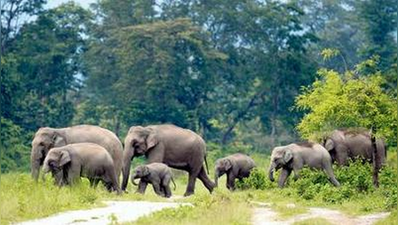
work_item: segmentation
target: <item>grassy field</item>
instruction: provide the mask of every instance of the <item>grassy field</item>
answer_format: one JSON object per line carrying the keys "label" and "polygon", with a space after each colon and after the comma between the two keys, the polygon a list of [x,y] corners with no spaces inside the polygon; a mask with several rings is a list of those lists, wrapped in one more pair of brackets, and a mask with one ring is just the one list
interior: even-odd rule
{"label": "grassy field", "polygon": [[[385,211],[393,212],[389,217],[377,224],[394,224],[397,220],[396,189],[390,191],[391,187],[383,184],[391,184],[397,176],[396,166],[390,166],[391,168],[381,176],[382,186],[378,189],[370,189],[366,191],[358,192],[346,191],[354,184],[344,183],[344,179],[350,180],[352,177],[344,178],[346,171],[338,169],[335,175],[343,181],[339,189],[333,187],[323,180],[323,173],[311,172],[305,172],[302,179],[291,181],[287,187],[283,189],[276,188],[275,183],[270,183],[265,177],[268,159],[254,154],[259,169],[256,173],[261,179],[254,177],[250,182],[259,180],[262,185],[258,190],[253,189],[239,190],[232,193],[225,188],[225,176],[220,181],[220,186],[211,196],[199,180],[196,184],[196,195],[185,198],[179,198],[174,201],[189,202],[195,206],[184,206],[177,209],[166,209],[140,219],[132,224],[158,224],[159,219],[164,224],[249,224],[253,207],[253,202],[262,202],[269,203],[274,210],[278,212],[281,218],[288,218],[295,215],[307,212],[307,208],[312,206],[329,208],[339,210],[349,215],[359,215]],[[118,196],[113,193],[109,193],[103,188],[91,189],[86,180],[76,187],[59,188],[52,185],[51,179],[48,175],[46,182],[34,183],[27,173],[11,173],[1,175],[0,198],[0,212],[1,224],[7,224],[47,216],[57,212],[96,207],[102,206],[102,201],[111,199],[120,200],[170,201],[156,196],[149,186],[145,195],[134,194],[135,187],[129,183],[128,189],[129,193]],[[187,176],[179,171],[176,175],[177,188],[172,194],[182,196],[186,188]],[[315,218],[297,224],[327,224],[324,220]],[[363,184],[367,185],[371,177],[364,177]],[[315,179],[319,181],[322,185],[313,184]],[[361,166],[352,170],[361,170]],[[289,207],[292,203],[296,207]],[[312,194],[311,190],[317,194]]]}

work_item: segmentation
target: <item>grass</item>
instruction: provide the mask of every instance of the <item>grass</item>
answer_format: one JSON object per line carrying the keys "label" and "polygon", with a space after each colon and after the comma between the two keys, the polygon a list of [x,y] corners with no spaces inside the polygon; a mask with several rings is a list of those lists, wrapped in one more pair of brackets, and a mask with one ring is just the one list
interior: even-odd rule
{"label": "grass", "polygon": [[[164,224],[249,224],[255,202],[269,203],[271,208],[277,212],[281,218],[287,219],[295,215],[306,213],[308,207],[324,207],[339,210],[349,215],[360,215],[385,211],[386,200],[390,200],[383,192],[383,188],[372,192],[356,194],[352,197],[336,202],[326,202],[320,196],[307,200],[297,194],[297,188],[299,184],[291,183],[284,189],[277,188],[275,183],[268,182],[265,190],[239,190],[232,193],[225,188],[226,177],[224,175],[219,181],[219,186],[211,196],[199,180],[196,183],[195,195],[185,198],[177,198],[173,201],[191,203],[195,207],[185,206],[175,209],[165,209],[141,218],[137,222],[127,224],[158,224],[159,219]],[[46,182],[35,183],[27,173],[10,173],[2,175],[0,190],[0,218],[1,224],[6,224],[43,217],[56,213],[69,210],[84,209],[103,206],[103,200],[130,200],[161,201],[171,201],[154,194],[151,186],[149,186],[145,195],[134,194],[136,187],[129,183],[128,189],[129,193],[119,196],[114,193],[108,193],[101,185],[96,189],[89,188],[88,180],[84,179],[82,183],[74,187],[59,188],[54,186],[48,175]],[[187,173],[180,171],[174,174],[177,188],[172,195],[183,196],[187,182]],[[265,174],[269,159],[255,154],[251,156],[256,160],[259,171]],[[387,218],[377,224],[394,224],[397,220],[397,211],[396,206],[391,208],[392,214]],[[328,224],[321,219],[316,218],[310,220],[302,221],[296,224]],[[209,160],[210,177],[213,178],[213,160]],[[342,189],[327,188],[333,194]],[[116,217],[110,217],[110,221],[115,224],[118,222]],[[390,157],[397,156],[390,153],[389,162],[393,163]],[[303,183],[305,189],[307,183]]]}
{"label": "grass", "polygon": [[225,224],[249,224],[251,214],[251,210],[247,202],[243,199],[234,198],[225,190],[223,191],[217,191],[212,196],[207,193],[199,193],[194,196],[189,197],[186,201],[192,202],[193,206],[184,206],[174,209],[165,209],[148,216],[141,218],[133,223],[126,223],[129,224],[138,224],[136,225],[145,224],[159,224],[159,221],[162,221],[161,224],[169,225],[180,224]]}
{"label": "grass", "polygon": [[376,225],[396,225],[398,220],[398,216],[397,209],[396,209],[391,212],[391,213],[388,217],[377,222],[376,221]]}

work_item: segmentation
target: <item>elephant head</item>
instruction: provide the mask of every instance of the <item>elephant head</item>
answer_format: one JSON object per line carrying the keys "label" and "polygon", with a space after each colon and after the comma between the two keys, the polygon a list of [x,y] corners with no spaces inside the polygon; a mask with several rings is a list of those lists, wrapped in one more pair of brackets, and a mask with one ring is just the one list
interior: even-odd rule
{"label": "elephant head", "polygon": [[45,175],[45,174],[51,171],[55,179],[56,185],[57,183],[60,187],[61,186],[65,183],[64,177],[64,173],[66,172],[64,167],[71,161],[70,153],[65,149],[55,148],[53,148],[53,149],[49,151],[44,161],[43,166],[43,180]]}
{"label": "elephant head", "polygon": [[273,182],[274,180],[273,173],[281,168],[286,165],[290,163],[293,158],[293,155],[291,149],[284,147],[277,147],[273,149],[271,156],[271,164],[269,170],[269,179]]}
{"label": "elephant head", "polygon": [[40,170],[40,166],[42,165],[47,154],[51,148],[56,147],[62,146],[66,145],[66,141],[64,136],[59,133],[56,129],[45,127],[47,128],[40,128],[36,133],[34,138],[32,142],[31,159],[31,173],[33,178],[37,181],[39,176]]}
{"label": "elephant head", "polygon": [[156,133],[152,128],[148,127],[136,126],[130,127],[130,129],[125,139],[123,157],[123,173],[122,190],[126,190],[129,175],[130,171],[131,162],[135,156],[145,155],[148,151],[156,146],[159,143]]}
{"label": "elephant head", "polygon": [[232,169],[232,166],[233,164],[231,160],[227,158],[221,158],[223,159],[218,159],[215,164],[215,183],[217,187],[218,185],[218,178],[220,177],[227,172]]}
{"label": "elephant head", "polygon": [[131,176],[131,180],[134,185],[138,185],[135,183],[135,179],[141,178],[150,175],[150,171],[148,167],[144,165],[143,165],[136,167],[134,170],[133,174]]}

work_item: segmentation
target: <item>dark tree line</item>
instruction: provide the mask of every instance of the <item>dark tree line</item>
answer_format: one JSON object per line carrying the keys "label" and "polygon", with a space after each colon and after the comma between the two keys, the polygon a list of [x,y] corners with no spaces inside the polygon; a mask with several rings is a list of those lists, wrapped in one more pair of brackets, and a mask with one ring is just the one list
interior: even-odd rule
{"label": "dark tree line", "polygon": [[[292,108],[302,86],[309,86],[316,78],[316,70],[321,67],[328,67],[340,72],[351,70],[360,62],[376,55],[379,59],[377,67],[387,79],[386,89],[396,96],[396,63],[397,57],[396,42],[396,26],[397,6],[396,1],[366,0],[359,1],[345,0],[294,0],[285,2],[266,0],[262,1],[254,0],[243,1],[233,0],[168,0],[164,1],[146,0],[125,0],[119,1],[101,0],[85,9],[71,2],[52,9],[44,9],[45,0],[4,0],[1,6],[1,51],[1,147],[3,152],[2,171],[28,167],[26,160],[29,156],[30,141],[34,132],[41,126],[62,127],[83,123],[100,125],[114,131],[122,139],[130,125],[144,124],[171,123],[197,131],[209,141],[225,145],[238,143],[259,151],[266,151],[271,146],[297,139],[295,127],[304,114]],[[324,49],[332,49],[339,52],[338,56],[325,61],[319,53]]]}

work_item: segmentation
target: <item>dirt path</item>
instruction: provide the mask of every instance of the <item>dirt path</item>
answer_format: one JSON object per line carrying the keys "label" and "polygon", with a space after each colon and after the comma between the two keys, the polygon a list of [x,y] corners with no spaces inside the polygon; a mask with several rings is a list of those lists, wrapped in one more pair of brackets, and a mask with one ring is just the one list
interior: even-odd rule
{"label": "dirt path", "polygon": [[20,223],[20,225],[35,225],[52,224],[56,225],[77,224],[98,224],[102,225],[108,224],[115,221],[119,222],[125,222],[137,220],[139,217],[147,215],[165,208],[174,208],[183,205],[191,205],[186,203],[162,202],[131,201],[106,201],[106,207],[84,210],[70,211],[61,213],[45,218]]}
{"label": "dirt path", "polygon": [[277,212],[273,211],[270,207],[270,203],[264,203],[260,204],[261,207],[254,208],[254,211],[252,219],[252,225],[289,225],[294,223],[312,218],[323,218],[327,220],[332,224],[339,225],[369,225],[373,224],[377,221],[386,217],[390,214],[388,213],[381,213],[373,214],[362,216],[355,217],[346,215],[340,212],[340,211],[323,208],[319,208],[313,207],[309,208],[309,212],[304,214],[297,215],[289,219],[285,220],[281,220],[278,216]]}

